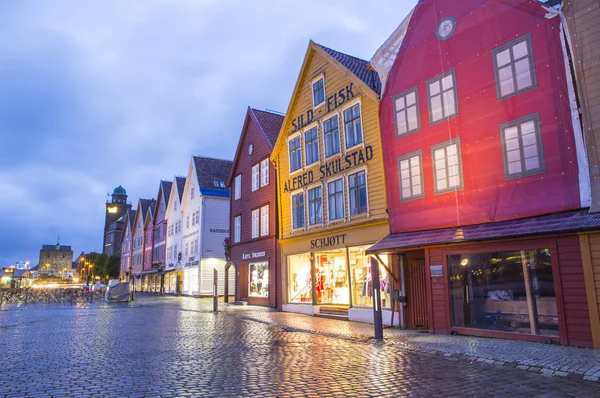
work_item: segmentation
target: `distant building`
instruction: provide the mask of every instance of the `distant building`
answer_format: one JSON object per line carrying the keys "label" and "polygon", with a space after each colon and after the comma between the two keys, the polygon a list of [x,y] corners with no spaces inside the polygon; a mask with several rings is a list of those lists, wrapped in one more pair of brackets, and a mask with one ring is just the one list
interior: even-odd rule
{"label": "distant building", "polygon": [[72,273],[73,252],[70,246],[61,245],[58,241],[56,245],[44,245],[40,251],[39,266],[38,264],[37,271],[41,274],[46,274],[56,276],[61,276],[66,272]]}
{"label": "distant building", "polygon": [[[105,224],[103,242],[103,252],[109,255],[115,253],[119,252],[120,248],[121,236],[125,213],[131,208],[131,204],[127,202],[127,195],[126,191],[122,186],[118,186],[113,192],[111,196],[111,200],[106,202]],[[117,244],[118,248],[113,247]],[[117,222],[120,218],[121,222]]]}

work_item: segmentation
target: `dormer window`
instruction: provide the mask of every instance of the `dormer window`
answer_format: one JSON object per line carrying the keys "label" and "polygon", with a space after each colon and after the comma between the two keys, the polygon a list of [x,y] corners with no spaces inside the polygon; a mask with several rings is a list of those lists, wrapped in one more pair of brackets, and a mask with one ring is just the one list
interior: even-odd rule
{"label": "dormer window", "polygon": [[313,106],[316,107],[324,103],[325,101],[324,77],[321,76],[321,77],[314,81],[313,81],[312,85],[313,99]]}

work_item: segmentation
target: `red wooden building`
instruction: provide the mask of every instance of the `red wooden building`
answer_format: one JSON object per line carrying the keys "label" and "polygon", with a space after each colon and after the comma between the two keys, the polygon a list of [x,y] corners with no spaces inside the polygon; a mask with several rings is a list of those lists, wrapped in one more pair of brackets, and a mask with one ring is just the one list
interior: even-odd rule
{"label": "red wooden building", "polygon": [[371,252],[398,252],[403,282],[398,290],[406,299],[403,313],[406,327],[424,327],[435,333],[458,333],[539,341],[554,340],[566,345],[591,346],[591,333],[578,232],[596,222],[581,208],[589,205],[589,187],[579,182],[589,180],[577,157],[583,151],[582,140],[574,132],[563,47],[560,35],[560,18],[545,18],[546,12],[538,2],[520,0],[421,0],[415,7],[387,79],[379,110],[386,172],[391,235],[371,248]]}
{"label": "red wooden building", "polygon": [[155,278],[153,274],[157,273],[157,269],[153,268],[153,252],[154,238],[153,234],[154,228],[154,210],[156,202],[153,198],[148,205],[144,215],[143,222],[144,240],[143,238],[142,269],[141,275],[142,277],[142,291],[153,291]]}
{"label": "red wooden building", "polygon": [[276,172],[270,160],[270,156],[278,136],[284,116],[279,114],[248,108],[241,134],[228,184],[231,190],[230,207],[230,255],[229,262],[234,264],[236,272],[236,301],[246,301],[251,304],[281,308],[281,284],[277,282],[280,274],[279,263],[280,251],[276,237],[277,225]]}

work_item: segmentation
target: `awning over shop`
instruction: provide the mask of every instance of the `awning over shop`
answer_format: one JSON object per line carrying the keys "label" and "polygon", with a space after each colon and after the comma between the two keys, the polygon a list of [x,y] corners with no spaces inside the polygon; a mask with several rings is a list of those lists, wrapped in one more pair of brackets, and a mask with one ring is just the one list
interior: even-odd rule
{"label": "awning over shop", "polygon": [[155,269],[151,270],[143,271],[142,270],[141,275],[145,275],[154,273],[158,273],[158,269]]}
{"label": "awning over shop", "polygon": [[384,238],[368,249],[366,253],[389,252],[405,249],[465,242],[511,238],[531,235],[551,233],[559,233],[600,229],[600,213],[591,214],[586,210],[581,210],[522,219],[441,229],[392,234]]}

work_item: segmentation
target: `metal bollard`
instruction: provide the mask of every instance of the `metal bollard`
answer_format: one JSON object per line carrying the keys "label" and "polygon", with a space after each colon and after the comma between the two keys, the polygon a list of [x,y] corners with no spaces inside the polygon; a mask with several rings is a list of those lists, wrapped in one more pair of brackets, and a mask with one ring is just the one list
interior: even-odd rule
{"label": "metal bollard", "polygon": [[213,295],[213,311],[216,312],[218,311],[218,272],[216,268],[214,270]]}

